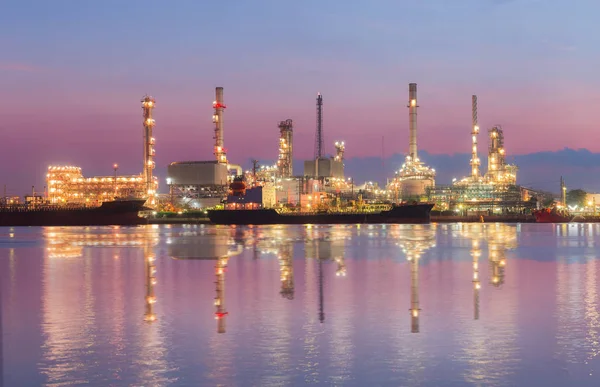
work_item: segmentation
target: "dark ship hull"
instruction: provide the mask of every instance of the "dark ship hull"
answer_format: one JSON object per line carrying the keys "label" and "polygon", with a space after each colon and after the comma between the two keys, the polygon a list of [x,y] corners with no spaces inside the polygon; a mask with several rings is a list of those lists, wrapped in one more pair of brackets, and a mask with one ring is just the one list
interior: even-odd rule
{"label": "dark ship hull", "polygon": [[223,225],[257,225],[280,224],[369,224],[392,223],[397,224],[430,223],[430,214],[433,204],[406,204],[395,206],[391,210],[372,213],[349,212],[345,213],[341,212],[329,213],[279,213],[273,209],[261,209],[211,210],[207,211],[211,223]]}
{"label": "dark ship hull", "polygon": [[134,225],[147,223],[146,219],[139,216],[139,212],[145,210],[144,204],[146,199],[133,199],[131,200],[119,200],[103,203],[98,207],[70,206],[39,205],[35,206],[12,206],[0,207],[0,226],[84,226],[107,225]]}

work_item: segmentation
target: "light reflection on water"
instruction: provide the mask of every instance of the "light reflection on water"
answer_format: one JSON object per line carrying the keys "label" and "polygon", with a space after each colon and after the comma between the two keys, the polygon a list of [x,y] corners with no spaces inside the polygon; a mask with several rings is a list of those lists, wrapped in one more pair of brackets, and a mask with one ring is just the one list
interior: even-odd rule
{"label": "light reflection on water", "polygon": [[98,228],[17,228],[0,230],[0,367],[5,385],[72,384],[113,385],[361,385],[599,385],[600,324],[596,243],[600,237],[599,225],[561,225],[456,224],[450,225],[274,226],[257,227],[161,226]]}

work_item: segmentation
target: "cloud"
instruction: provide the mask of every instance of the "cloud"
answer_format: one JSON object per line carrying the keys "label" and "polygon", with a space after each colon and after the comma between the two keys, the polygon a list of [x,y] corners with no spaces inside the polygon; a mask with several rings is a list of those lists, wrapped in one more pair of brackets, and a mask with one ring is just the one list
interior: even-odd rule
{"label": "cloud", "polygon": [[38,72],[42,70],[42,68],[37,66],[31,65],[26,63],[14,62],[0,62],[0,71],[5,71],[28,72]]}

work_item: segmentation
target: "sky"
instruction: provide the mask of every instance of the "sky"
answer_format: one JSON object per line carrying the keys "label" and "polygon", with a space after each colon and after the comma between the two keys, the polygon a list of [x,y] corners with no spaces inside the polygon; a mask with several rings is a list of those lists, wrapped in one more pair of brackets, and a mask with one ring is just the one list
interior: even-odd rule
{"label": "sky", "polygon": [[[9,193],[21,194],[33,185],[43,187],[47,165],[70,164],[81,166],[86,176],[112,174],[112,163],[119,163],[121,173],[136,174],[142,171],[142,122],[140,100],[146,93],[156,97],[155,126],[157,173],[165,190],[166,165],[173,161],[213,159],[212,104],[215,86],[223,86],[226,106],[224,139],[230,162],[247,166],[252,158],[274,160],[277,155],[279,120],[294,119],[294,157],[300,161],[313,156],[316,121],[315,100],[317,92],[323,93],[325,150],[333,154],[333,141],[345,140],[348,160],[405,154],[408,147],[408,82],[418,83],[419,117],[419,149],[430,155],[452,155],[470,152],[471,94],[478,94],[480,126],[485,129],[500,123],[504,129],[506,150],[509,156],[574,149],[600,153],[598,127],[600,44],[595,18],[600,12],[600,3],[593,0],[482,0],[372,1],[308,0],[294,2],[275,0],[231,0],[227,2],[131,0],[81,1],[4,0],[0,6],[0,128],[0,184],[7,184]],[[480,137],[481,150],[488,146],[485,137]],[[544,173],[552,174],[554,166],[550,163]]]}

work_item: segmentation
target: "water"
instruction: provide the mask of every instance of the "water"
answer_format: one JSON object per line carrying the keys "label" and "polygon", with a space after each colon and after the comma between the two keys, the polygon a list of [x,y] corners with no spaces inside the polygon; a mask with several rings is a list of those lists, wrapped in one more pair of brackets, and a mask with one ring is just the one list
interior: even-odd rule
{"label": "water", "polygon": [[456,224],[452,225],[292,226],[239,227],[191,226],[144,226],[129,228],[0,228],[0,372],[5,386],[65,385],[136,386],[281,386],[290,385],[407,386],[533,386],[600,386],[600,325],[597,245],[600,241],[600,225],[554,225]]}

